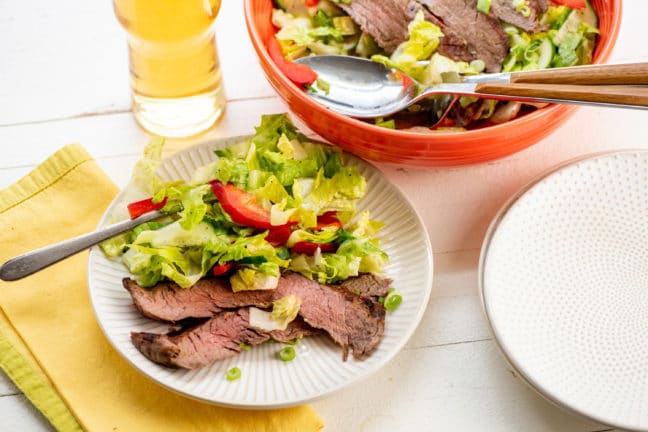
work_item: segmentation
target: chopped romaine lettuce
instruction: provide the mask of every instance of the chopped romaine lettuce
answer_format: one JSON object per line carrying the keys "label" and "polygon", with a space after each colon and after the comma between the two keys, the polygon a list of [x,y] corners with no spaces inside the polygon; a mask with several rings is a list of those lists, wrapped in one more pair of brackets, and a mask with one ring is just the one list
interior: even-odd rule
{"label": "chopped romaine lettuce", "polygon": [[136,164],[133,170],[131,178],[131,183],[134,187],[138,188],[143,192],[152,195],[164,183],[156,174],[155,172],[161,161],[162,157],[162,150],[165,142],[164,138],[155,136],[150,139],[144,149],[143,156]]}
{"label": "chopped romaine lettuce", "polygon": [[197,258],[199,251],[195,249],[183,249],[173,246],[158,248],[147,247],[141,245],[131,244],[122,257],[123,262],[142,286],[153,286],[164,278],[174,281],[181,287],[186,288],[192,285],[203,276]]}
{"label": "chopped romaine lettuce", "polygon": [[390,57],[382,55],[376,55],[372,56],[372,60],[400,70],[404,72],[419,82],[423,82],[423,76],[425,69],[425,65],[420,63],[421,60],[429,59],[436,49],[443,34],[438,26],[424,19],[423,11],[419,11],[408,27],[408,39],[397,47]]}
{"label": "chopped romaine lettuce", "polygon": [[273,308],[271,314],[272,319],[280,324],[282,330],[286,328],[288,324],[296,318],[301,305],[301,299],[295,295],[289,295],[273,302]]}
{"label": "chopped romaine lettuce", "polygon": [[[155,201],[167,199],[164,209],[169,215],[162,222],[151,222],[103,243],[100,247],[110,257],[120,257],[142,286],[151,286],[164,279],[172,280],[182,287],[188,287],[217,267],[231,267],[230,281],[234,291],[275,288],[282,271],[293,270],[324,283],[339,281],[364,271],[380,272],[387,256],[378,248],[376,237],[381,224],[371,220],[367,212],[360,212],[356,223],[349,223],[356,213],[356,202],[366,194],[366,179],[353,167],[345,165],[340,151],[326,145],[313,143],[297,130],[284,113],[264,116],[253,137],[246,141],[217,151],[217,161],[199,169],[190,182],[177,181],[157,184],[156,189],[150,191]],[[237,217],[233,219],[231,205],[221,205],[210,184],[212,180],[234,184],[243,200],[237,203]],[[305,250],[290,250],[298,241],[327,245],[325,254],[318,248],[315,256],[307,256]],[[335,210],[340,224],[318,226],[318,216]],[[246,221],[263,221],[269,219],[269,226],[246,225]],[[348,224],[348,231],[340,228],[341,223]],[[152,154],[146,160],[152,160],[158,155]]]}
{"label": "chopped romaine lettuce", "polygon": [[295,295],[289,295],[273,302],[272,311],[268,312],[254,307],[249,308],[249,321],[251,326],[257,328],[267,331],[280,330],[285,330],[290,322],[291,322],[297,317],[301,304],[300,298]]}
{"label": "chopped romaine lettuce", "polygon": [[250,268],[242,268],[235,273],[230,279],[232,290],[235,292],[247,290],[260,290],[273,289],[277,286],[279,279],[278,275],[265,274],[259,271],[256,271]]}

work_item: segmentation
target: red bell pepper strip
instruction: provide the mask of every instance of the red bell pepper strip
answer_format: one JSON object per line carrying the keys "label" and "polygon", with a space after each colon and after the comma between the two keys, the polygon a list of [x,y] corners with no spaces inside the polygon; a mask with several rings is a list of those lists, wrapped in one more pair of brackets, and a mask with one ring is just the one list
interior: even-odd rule
{"label": "red bell pepper strip", "polygon": [[224,211],[228,213],[234,222],[238,224],[263,229],[277,228],[270,221],[270,213],[262,207],[256,201],[256,196],[238,188],[231,184],[224,184],[217,180],[212,180],[210,184],[212,191],[220,203]]}
{"label": "red bell pepper strip", "polygon": [[305,5],[308,7],[313,7],[318,5],[319,0],[305,0]]}
{"label": "red bell pepper strip", "polygon": [[320,230],[325,227],[335,226],[342,229],[342,223],[337,217],[337,211],[329,211],[317,217],[317,223],[316,230]]}
{"label": "red bell pepper strip", "polygon": [[161,202],[157,203],[153,202],[152,198],[145,199],[128,204],[127,207],[131,219],[134,219],[148,212],[161,209],[167,202],[166,196]]}
{"label": "red bell pepper strip", "polygon": [[413,85],[414,83],[413,79],[411,78],[407,75],[399,71],[395,71],[395,74],[401,79],[402,85],[403,88],[406,89]]}
{"label": "red bell pepper strip", "polygon": [[315,243],[307,241],[300,241],[302,242],[297,242],[290,248],[292,252],[297,253],[305,254],[311,256],[313,256],[318,248],[320,248],[321,252],[335,252],[338,247],[334,244],[329,243],[321,244]]}
{"label": "red bell pepper strip", "polygon": [[225,262],[227,263],[214,265],[212,272],[214,276],[220,276],[225,274],[229,272],[233,267],[233,262]]}
{"label": "red bell pepper strip", "polygon": [[452,118],[448,117],[444,117],[442,120],[438,121],[438,123],[434,126],[439,127],[453,127],[456,125],[456,121]]}
{"label": "red bell pepper strip", "polygon": [[299,86],[310,85],[317,79],[317,74],[309,67],[305,65],[288,61],[284,57],[280,44],[274,35],[271,35],[266,42],[268,52],[273,61],[286,77]]}
{"label": "red bell pepper strip", "polygon": [[276,247],[285,244],[288,240],[291,234],[291,230],[288,224],[277,227],[271,228],[265,238],[269,243]]}
{"label": "red bell pepper strip", "polygon": [[557,5],[566,6],[572,8],[585,8],[586,4],[585,0],[552,0],[553,3]]}

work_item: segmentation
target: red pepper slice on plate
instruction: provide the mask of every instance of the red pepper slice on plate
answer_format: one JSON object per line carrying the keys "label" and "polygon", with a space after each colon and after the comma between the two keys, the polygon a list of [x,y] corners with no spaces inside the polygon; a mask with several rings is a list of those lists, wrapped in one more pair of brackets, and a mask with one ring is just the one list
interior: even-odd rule
{"label": "red pepper slice on plate", "polygon": [[320,248],[321,252],[336,252],[337,246],[333,244],[329,243],[324,244],[320,244],[307,241],[300,241],[302,242],[297,242],[290,248],[292,252],[297,253],[305,254],[311,256],[313,256],[318,248]]}
{"label": "red pepper slice on plate", "polygon": [[256,228],[265,229],[277,228],[277,226],[272,225],[270,221],[270,213],[262,207],[256,201],[256,196],[238,188],[231,184],[224,184],[217,180],[212,180],[210,184],[212,191],[225,211],[229,214],[233,221],[239,224]]}
{"label": "red pepper slice on plate", "polygon": [[317,223],[316,230],[320,230],[325,227],[335,226],[342,229],[342,223],[337,217],[337,211],[329,211],[317,217]]}
{"label": "red pepper slice on plate", "polygon": [[127,207],[131,219],[134,219],[148,212],[161,209],[167,202],[166,196],[161,202],[157,203],[153,202],[152,198],[145,199],[128,204]]}
{"label": "red pepper slice on plate", "polygon": [[586,4],[585,0],[552,0],[553,3],[557,5],[566,6],[572,8],[585,8]]}
{"label": "red pepper slice on plate", "polygon": [[271,228],[265,238],[269,243],[276,247],[285,244],[288,240],[292,232],[288,224],[272,228]]}
{"label": "red pepper slice on plate", "polygon": [[310,85],[317,79],[317,74],[309,67],[305,65],[288,61],[284,57],[280,44],[274,35],[271,35],[266,42],[268,52],[273,61],[286,77],[299,86]]}
{"label": "red pepper slice on plate", "polygon": [[305,0],[305,5],[309,7],[313,7],[318,5],[319,0]]}
{"label": "red pepper slice on plate", "polygon": [[225,262],[227,263],[214,265],[212,272],[214,276],[219,276],[223,275],[227,273],[231,270],[233,266],[233,262]]}

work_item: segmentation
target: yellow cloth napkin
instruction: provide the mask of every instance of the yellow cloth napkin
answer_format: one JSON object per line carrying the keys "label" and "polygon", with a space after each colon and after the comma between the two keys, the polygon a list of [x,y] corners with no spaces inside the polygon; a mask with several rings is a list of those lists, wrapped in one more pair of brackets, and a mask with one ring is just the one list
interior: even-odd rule
{"label": "yellow cloth napkin", "polygon": [[[72,257],[38,273],[18,281],[0,283],[0,366],[59,431],[85,430],[92,431],[174,431],[315,431],[323,428],[322,421],[310,406],[264,411],[228,409],[198,402],[176,394],[156,384],[130,366],[109,344],[97,323],[89,301],[86,278],[87,252]],[[19,182],[0,192],[0,263],[18,254],[95,229],[100,217],[117,192],[116,187],[80,145],[72,144],[61,149]]]}

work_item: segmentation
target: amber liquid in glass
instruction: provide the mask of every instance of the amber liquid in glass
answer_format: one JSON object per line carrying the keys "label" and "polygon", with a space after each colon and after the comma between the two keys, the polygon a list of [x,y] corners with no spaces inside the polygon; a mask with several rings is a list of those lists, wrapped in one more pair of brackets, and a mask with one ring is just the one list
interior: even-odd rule
{"label": "amber liquid in glass", "polygon": [[128,34],[129,56],[134,116],[145,129],[162,136],[179,137],[194,135],[205,130],[214,124],[222,114],[225,104],[221,73],[214,34],[213,24],[220,7],[220,0],[114,0],[114,7],[117,18]]}

